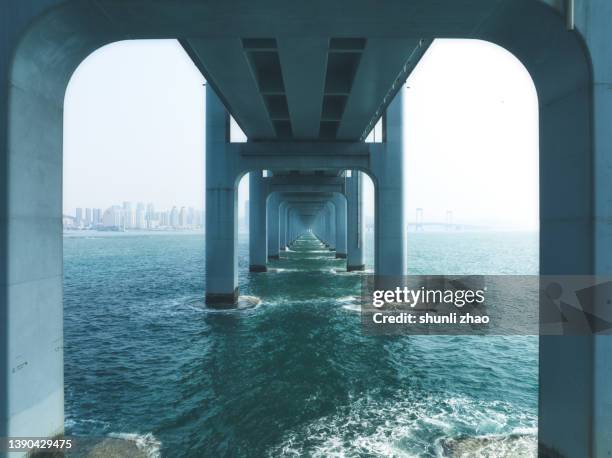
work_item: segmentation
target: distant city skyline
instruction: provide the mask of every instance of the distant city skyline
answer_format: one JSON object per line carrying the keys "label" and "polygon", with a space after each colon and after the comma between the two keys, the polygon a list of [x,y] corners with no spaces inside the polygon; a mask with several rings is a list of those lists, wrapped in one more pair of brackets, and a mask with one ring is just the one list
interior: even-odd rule
{"label": "distant city skyline", "polygon": [[168,209],[159,210],[152,202],[134,202],[125,200],[120,204],[114,204],[104,208],[94,207],[77,207],[73,214],[63,213],[63,226],[65,230],[132,230],[189,229],[202,228],[204,224],[204,213],[202,209],[197,209],[191,206],[173,205]]}

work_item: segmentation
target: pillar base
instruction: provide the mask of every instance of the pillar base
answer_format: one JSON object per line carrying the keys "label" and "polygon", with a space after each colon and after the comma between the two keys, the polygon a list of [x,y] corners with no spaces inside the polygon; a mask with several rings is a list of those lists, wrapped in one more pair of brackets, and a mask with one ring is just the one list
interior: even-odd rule
{"label": "pillar base", "polygon": [[278,255],[269,255],[268,258],[270,260],[279,260],[280,258],[280,256]]}
{"label": "pillar base", "polygon": [[206,306],[210,308],[219,309],[227,309],[236,308],[239,296],[239,289],[240,288],[236,287],[233,293],[206,293],[205,300]]}
{"label": "pillar base", "polygon": [[345,259],[347,258],[347,254],[345,253],[340,253],[336,252],[336,258],[339,259]]}
{"label": "pillar base", "polygon": [[365,269],[365,265],[363,264],[359,265],[348,265],[347,268],[347,272],[356,271],[364,271]]}
{"label": "pillar base", "polygon": [[267,266],[263,265],[250,265],[249,267],[249,271],[252,272],[267,272]]}

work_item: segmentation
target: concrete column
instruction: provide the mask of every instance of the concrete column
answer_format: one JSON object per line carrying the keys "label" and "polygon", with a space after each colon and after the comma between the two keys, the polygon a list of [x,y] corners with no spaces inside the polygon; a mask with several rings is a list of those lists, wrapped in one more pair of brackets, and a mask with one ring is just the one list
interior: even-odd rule
{"label": "concrete column", "polygon": [[279,207],[279,237],[280,251],[284,251],[287,246],[287,209],[288,205],[286,201],[282,201]]}
{"label": "concrete column", "polygon": [[333,199],[335,210],[335,226],[336,230],[335,234],[336,252],[336,258],[345,259],[347,258],[347,204],[345,196],[339,193],[335,193]]}
{"label": "concrete column", "polygon": [[321,212],[321,240],[326,247],[330,246],[329,245],[329,218],[328,211],[325,207]]}
{"label": "concrete column", "polygon": [[287,234],[288,246],[290,246],[295,241],[294,232],[295,231],[294,226],[294,219],[295,209],[292,207],[288,207],[287,212]]}
{"label": "concrete column", "polygon": [[327,216],[328,225],[329,251],[336,251],[336,206],[331,202],[327,202],[328,213]]}
{"label": "concrete column", "polygon": [[387,109],[384,120],[385,136],[385,141],[376,164],[376,172],[377,181],[376,185],[375,216],[375,271],[377,275],[390,276],[401,276],[406,274],[406,228],[404,214],[404,145],[403,116],[405,93],[405,89],[401,88]]}
{"label": "concrete column", "polygon": [[235,177],[226,150],[228,139],[228,115],[220,100],[208,84],[206,90],[206,302],[208,306],[222,308],[235,306],[239,295],[237,270],[237,189]]}
{"label": "concrete column", "polygon": [[267,217],[266,213],[267,203],[267,192],[265,179],[261,171],[258,171],[249,173],[249,209],[250,213],[249,220],[249,268],[250,272],[267,272]]}
{"label": "concrete column", "polygon": [[[593,73],[594,81],[593,95],[594,113],[593,139],[595,148],[594,155],[595,174],[594,179],[596,184],[594,208],[595,250],[594,262],[596,275],[612,277],[612,167],[612,131],[609,126],[612,121],[612,58],[609,45],[612,40],[612,30],[609,25],[612,14],[612,1],[596,0],[593,8],[584,7],[583,11],[590,23],[590,33],[587,39],[591,53],[594,69]],[[593,379],[594,393],[593,433],[595,438],[593,446],[596,457],[608,457],[612,455],[612,335],[599,335],[594,338],[593,347],[593,361],[595,368]]]}
{"label": "concrete column", "polygon": [[326,220],[325,211],[326,210],[322,209],[317,216],[317,230],[316,235],[320,242],[324,244],[324,245],[328,245],[325,239]]}
{"label": "concrete column", "polygon": [[267,198],[267,221],[268,243],[268,259],[272,259],[279,260],[279,236],[280,223],[279,218],[279,194],[275,191]]}
{"label": "concrete column", "polygon": [[351,177],[346,178],[347,214],[347,271],[365,270],[364,241],[365,226],[363,196],[363,182],[364,178],[363,173],[356,170],[352,170]]}
{"label": "concrete column", "polygon": [[[541,258],[541,273],[583,274],[592,273],[603,278],[612,276],[612,131],[609,126],[612,119],[612,59],[610,55],[612,4],[609,0],[575,0],[575,21],[588,49],[591,67],[585,70],[578,60],[571,66],[574,70],[560,81],[559,88],[550,96],[540,100],[541,138],[540,166]],[[539,438],[541,445],[559,452],[559,456],[590,456],[600,458],[612,456],[612,335],[547,337],[540,337],[540,383]],[[591,116],[592,164],[583,159],[589,155],[581,132],[587,133]],[[572,176],[573,180],[566,180],[566,186],[559,186],[559,176]],[[591,185],[593,192],[592,200],[585,199],[584,192]],[[609,301],[600,303],[609,309]],[[576,56],[585,51],[578,47]],[[538,95],[544,98],[539,88]]]}

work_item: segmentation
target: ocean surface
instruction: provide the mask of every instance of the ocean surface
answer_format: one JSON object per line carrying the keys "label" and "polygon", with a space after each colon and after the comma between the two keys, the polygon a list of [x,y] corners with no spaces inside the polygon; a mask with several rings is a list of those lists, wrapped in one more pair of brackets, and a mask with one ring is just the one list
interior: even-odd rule
{"label": "ocean surface", "polygon": [[[418,336],[363,336],[359,311],[360,273],[346,273],[344,264],[312,238],[303,238],[265,273],[248,273],[248,238],[239,237],[239,277],[242,294],[260,298],[258,307],[238,312],[210,312],[203,308],[205,282],[204,237],[200,234],[170,233],[106,233],[84,232],[64,236],[65,401],[67,434],[120,437],[134,443],[146,456],[189,457],[409,457],[536,456],[538,337]],[[416,274],[536,274],[538,270],[538,238],[536,233],[419,232],[409,234],[409,270]],[[371,249],[366,254],[371,269],[373,257]]]}

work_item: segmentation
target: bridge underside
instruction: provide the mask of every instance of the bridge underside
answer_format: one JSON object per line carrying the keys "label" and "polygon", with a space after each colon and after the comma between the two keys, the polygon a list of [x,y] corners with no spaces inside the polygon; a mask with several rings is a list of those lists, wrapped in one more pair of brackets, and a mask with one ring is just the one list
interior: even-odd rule
{"label": "bridge underside", "polygon": [[[434,38],[473,38],[491,41],[514,53],[531,74],[538,93],[540,146],[540,269],[543,274],[609,274],[612,270],[612,177],[611,160],[612,67],[609,56],[611,4],[608,0],[385,0],[244,1],[102,0],[6,0],[3,8],[0,85],[0,344],[0,437],[49,436],[63,432],[62,175],[63,94],[74,70],[88,54],[105,44],[124,39],[178,38],[209,82],[206,117],[207,205],[207,294],[212,303],[232,305],[238,294],[236,239],[236,184],[246,172],[257,178],[260,227],[268,225],[268,215],[278,222],[279,246],[305,227],[312,227],[339,254],[346,233],[347,268],[361,268],[364,259],[358,248],[363,218],[359,218],[362,174],[369,174],[375,186],[375,272],[382,275],[402,275],[406,260],[402,200],[404,147],[401,85]],[[608,363],[612,342],[608,337],[540,338],[539,440],[542,456],[608,456],[612,451],[612,366]],[[243,145],[228,143],[227,119],[230,112],[251,140]],[[275,255],[275,223],[258,235],[266,247],[256,265]],[[382,116],[384,120],[384,143],[367,145],[362,140]],[[270,193],[265,179],[276,180],[276,190]],[[563,16],[562,3],[576,6]],[[308,194],[318,195],[307,204],[300,200]],[[261,177],[261,170],[271,170],[272,177]]]}

